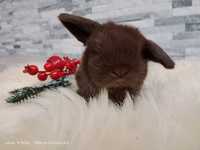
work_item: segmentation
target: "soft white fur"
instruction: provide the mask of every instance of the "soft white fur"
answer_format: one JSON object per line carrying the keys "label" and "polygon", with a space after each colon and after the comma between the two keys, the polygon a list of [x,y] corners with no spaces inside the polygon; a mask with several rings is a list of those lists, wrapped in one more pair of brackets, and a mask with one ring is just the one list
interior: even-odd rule
{"label": "soft white fur", "polygon": [[133,105],[128,95],[125,105],[120,109],[108,102],[106,90],[101,95],[97,100],[93,99],[91,103],[87,106],[82,98],[75,93],[75,84],[70,88],[61,88],[56,91],[50,91],[43,93],[40,97],[21,104],[7,104],[3,101],[8,95],[8,91],[18,88],[39,83],[36,79],[21,73],[22,67],[11,67],[0,74],[0,138],[0,149],[3,150],[58,150],[200,150],[200,61],[189,60],[191,61],[177,61],[176,69],[172,70],[165,70],[161,65],[153,63],[149,63],[149,73],[144,86],[141,92],[141,95],[136,98],[135,104]]}

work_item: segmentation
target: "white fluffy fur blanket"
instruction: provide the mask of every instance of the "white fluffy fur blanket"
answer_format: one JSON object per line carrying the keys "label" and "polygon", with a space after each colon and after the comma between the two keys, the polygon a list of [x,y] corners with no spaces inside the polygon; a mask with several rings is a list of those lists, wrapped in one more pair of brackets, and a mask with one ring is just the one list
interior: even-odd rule
{"label": "white fluffy fur blanket", "polygon": [[135,104],[132,104],[128,96],[125,105],[120,109],[109,103],[108,102],[106,90],[104,91],[99,99],[94,99],[88,107],[82,98],[75,93],[73,88],[61,88],[56,91],[49,91],[44,93],[38,98],[22,104],[7,104],[3,101],[8,95],[8,91],[21,87],[39,83],[36,79],[21,73],[22,67],[9,68],[0,74],[0,149],[3,150],[58,150],[200,150],[200,61],[177,61],[176,70],[165,70],[162,66],[152,63],[149,64],[149,73],[140,96],[138,96]]}

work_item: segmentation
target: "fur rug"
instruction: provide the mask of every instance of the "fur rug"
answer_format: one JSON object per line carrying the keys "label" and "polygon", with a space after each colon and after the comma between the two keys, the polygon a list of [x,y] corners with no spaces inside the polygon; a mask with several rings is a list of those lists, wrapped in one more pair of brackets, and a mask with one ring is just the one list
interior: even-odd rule
{"label": "fur rug", "polygon": [[38,84],[37,80],[21,73],[22,66],[11,67],[0,74],[1,81],[0,86],[0,150],[34,150],[38,149],[43,150],[200,150],[200,61],[196,60],[184,61],[176,61],[176,69],[172,70],[165,70],[162,66],[152,63],[149,64],[149,73],[141,93],[136,99],[136,103],[133,105],[128,95],[126,101],[122,109],[117,107],[108,102],[106,91],[102,91],[101,96],[97,99],[93,99],[91,103],[87,106],[82,98],[75,93],[75,84],[70,88],[61,88],[56,91],[50,91],[43,93],[40,97],[21,104],[8,104],[3,101],[8,95],[8,91],[21,87]]}

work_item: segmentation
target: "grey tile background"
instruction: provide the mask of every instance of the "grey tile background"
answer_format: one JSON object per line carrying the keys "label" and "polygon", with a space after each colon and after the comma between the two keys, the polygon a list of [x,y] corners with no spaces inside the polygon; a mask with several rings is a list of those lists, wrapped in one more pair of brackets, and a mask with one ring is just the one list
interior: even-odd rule
{"label": "grey tile background", "polygon": [[59,13],[66,12],[87,17],[102,22],[112,20],[118,23],[134,25],[138,27],[145,35],[158,43],[172,56],[178,58],[183,58],[191,56],[200,56],[200,0],[0,0],[0,56],[30,55],[34,54],[42,56],[50,55],[56,53],[66,53],[79,54],[82,52],[83,48],[82,44],[76,41],[70,33],[66,30],[64,28],[58,20],[57,17]]}

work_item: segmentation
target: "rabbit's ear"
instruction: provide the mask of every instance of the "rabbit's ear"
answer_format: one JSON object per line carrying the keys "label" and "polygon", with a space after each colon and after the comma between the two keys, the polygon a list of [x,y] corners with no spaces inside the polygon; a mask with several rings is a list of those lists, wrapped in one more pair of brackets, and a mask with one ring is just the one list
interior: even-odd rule
{"label": "rabbit's ear", "polygon": [[100,26],[101,26],[100,24],[92,20],[77,16],[68,14],[60,14],[58,17],[59,19],[66,28],[80,41],[85,44],[87,40],[93,31]]}
{"label": "rabbit's ear", "polygon": [[145,46],[144,53],[145,58],[152,61],[157,62],[163,65],[165,68],[169,69],[173,69],[175,65],[174,61],[165,53],[167,52],[164,52],[164,50],[154,42],[150,40],[146,40]]}

